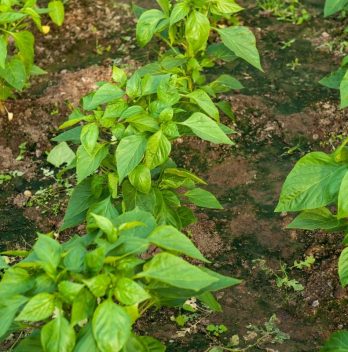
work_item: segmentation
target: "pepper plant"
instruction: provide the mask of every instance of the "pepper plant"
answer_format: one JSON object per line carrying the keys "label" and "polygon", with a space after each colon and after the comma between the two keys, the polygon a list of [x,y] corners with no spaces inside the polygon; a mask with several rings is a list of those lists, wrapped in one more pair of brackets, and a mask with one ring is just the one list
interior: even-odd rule
{"label": "pepper plant", "polygon": [[64,18],[64,6],[62,1],[58,0],[53,0],[48,3],[47,8],[39,7],[36,0],[0,0],[0,103],[13,95],[14,91],[21,91],[26,85],[31,75],[35,75],[44,73],[44,71],[34,64],[34,36],[30,30],[32,21],[42,33],[48,33],[50,28],[46,25],[42,25],[41,18],[42,14],[48,14],[54,23],[60,26],[63,22]]}
{"label": "pepper plant", "polygon": [[[206,184],[203,180],[185,169],[178,168],[170,157],[173,141],[179,137],[187,135],[195,135],[204,140],[214,143],[233,144],[226,133],[234,132],[220,122],[218,109],[207,94],[202,90],[189,91],[185,81],[175,75],[154,75],[147,74],[141,77],[137,71],[128,79],[126,73],[118,68],[114,68],[113,80],[118,83],[103,83],[98,90],[83,99],[82,109],[75,110],[61,128],[71,128],[54,139],[60,143],[49,154],[48,161],[60,167],[64,162],[71,168],[76,168],[77,186],[72,195],[64,220],[63,229],[76,225],[85,219],[86,213],[107,203],[119,213],[132,210],[137,207],[152,213],[160,224],[170,224],[180,229],[195,221],[192,211],[187,205],[193,203],[198,206],[221,209],[221,205],[211,193],[197,186]],[[78,146],[76,153],[72,149],[75,142]],[[72,127],[82,122],[84,126]]]}
{"label": "pepper plant", "polygon": [[[140,46],[146,46],[155,35],[166,44],[168,50],[160,56],[158,62],[147,65],[142,69],[152,73],[173,72],[179,74],[187,81],[188,88],[192,90],[197,86],[201,87],[209,94],[215,97],[216,91],[212,90],[211,84],[206,84],[207,80],[203,72],[206,68],[212,68],[219,60],[230,62],[240,58],[262,71],[259,54],[257,49],[255,36],[248,27],[238,25],[226,27],[225,23],[234,15],[244,9],[233,0],[205,0],[201,1],[189,0],[180,1],[156,0],[161,9],[152,9],[148,10],[137,8],[135,12],[139,17],[136,30],[137,39]],[[214,83],[215,87],[219,84],[220,88],[219,94],[224,92],[224,84],[233,89],[242,89],[241,83],[232,76],[224,74],[218,79],[218,83]],[[180,64],[173,68],[167,65],[167,60],[175,60]],[[215,42],[218,35],[219,41]],[[214,36],[214,41],[210,40]]]}
{"label": "pepper plant", "polygon": [[[0,313],[2,318],[0,324],[0,337],[3,338],[17,330],[30,329],[32,333],[20,342],[15,352],[70,352],[99,352],[144,352],[149,351],[158,352],[165,351],[165,347],[158,341],[148,336],[137,336],[131,328],[135,323],[150,307],[173,306],[181,305],[194,295],[212,309],[220,311],[220,307],[210,292],[237,284],[239,280],[223,276],[207,269],[195,266],[183,259],[182,255],[204,262],[208,262],[188,238],[172,226],[157,226],[155,219],[151,214],[137,209],[116,217],[108,218],[91,213],[87,236],[73,236],[68,242],[61,244],[50,235],[40,235],[32,250],[6,253],[25,257],[6,271],[0,283]],[[150,246],[160,249],[149,255]]]}

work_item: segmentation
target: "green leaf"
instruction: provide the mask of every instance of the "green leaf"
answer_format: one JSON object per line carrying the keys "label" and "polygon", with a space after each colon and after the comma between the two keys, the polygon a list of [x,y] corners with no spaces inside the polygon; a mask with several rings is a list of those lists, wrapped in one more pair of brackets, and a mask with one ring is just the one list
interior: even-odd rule
{"label": "green leaf", "polygon": [[68,303],[72,303],[81,290],[85,287],[81,284],[64,280],[66,281],[61,281],[58,285],[58,290],[64,301]]}
{"label": "green leaf", "polygon": [[26,270],[19,268],[10,268],[6,270],[0,282],[0,297],[6,296],[6,297],[27,292],[29,290],[34,286],[34,282],[31,278]]}
{"label": "green leaf", "polygon": [[205,262],[208,262],[201,253],[195,246],[190,239],[175,228],[173,226],[161,225],[152,232],[147,239],[152,243],[159,247],[170,251],[174,251],[188,256]]}
{"label": "green leaf", "polygon": [[27,16],[26,14],[18,12],[3,12],[1,13],[0,14],[0,24],[2,24],[11,23],[19,20]]}
{"label": "green leaf", "polygon": [[223,74],[217,79],[209,84],[209,86],[213,89],[214,93],[218,94],[219,93],[223,93],[227,92],[231,90],[239,90],[245,87],[238,81],[238,80],[231,76],[226,74]]}
{"label": "green leaf", "polygon": [[144,155],[146,148],[146,139],[144,135],[132,135],[122,139],[119,144],[116,150],[116,160],[117,168],[119,179],[120,185],[125,177],[129,175],[141,161]]}
{"label": "green leaf", "polygon": [[5,69],[5,65],[7,56],[7,41],[5,37],[6,36],[0,35],[0,67],[4,69]]}
{"label": "green leaf", "polygon": [[341,331],[333,333],[330,338],[321,349],[320,352],[348,352],[348,331],[344,330],[345,331]]}
{"label": "green leaf", "polygon": [[118,301],[125,305],[131,306],[132,305],[138,304],[146,300],[151,298],[148,292],[144,290],[144,288],[134,281],[128,278],[120,278],[117,282],[114,294]]}
{"label": "green leaf", "polygon": [[159,5],[165,14],[168,15],[169,13],[170,5],[171,7],[169,0],[156,0],[156,1]]}
{"label": "green leaf", "polygon": [[128,340],[125,346],[124,347],[123,352],[165,352],[166,348],[161,342],[149,336],[138,336],[132,335]]}
{"label": "green leaf", "polygon": [[223,44],[232,51],[234,52],[234,54],[243,59],[258,69],[263,71],[261,66],[259,53],[256,46],[256,40],[254,34],[247,27],[239,26],[235,26],[226,28],[222,29],[218,29],[218,33],[220,34]]}
{"label": "green leaf", "polygon": [[78,148],[77,153],[76,171],[77,175],[77,180],[79,184],[86,178],[95,172],[99,167],[102,162],[108,154],[108,145],[104,144],[98,144],[95,148],[93,157],[90,155],[82,145]]}
{"label": "green leaf", "polygon": [[188,3],[184,2],[180,2],[180,3],[175,4],[171,13],[170,18],[170,26],[171,26],[185,18],[188,15],[190,11],[190,7],[189,7]]}
{"label": "green leaf", "polygon": [[123,90],[116,85],[110,83],[106,83],[101,86],[94,94],[91,100],[91,101],[88,102],[83,106],[85,110],[92,110],[103,104],[114,102],[120,98],[125,94]]}
{"label": "green leaf", "polygon": [[42,346],[45,352],[72,352],[74,348],[75,344],[75,331],[70,325],[66,318],[60,315],[58,317],[48,323],[42,328],[41,333],[41,340]]}
{"label": "green leaf", "polygon": [[73,192],[69,201],[68,206],[64,218],[63,224],[59,230],[63,230],[77,225],[84,221],[88,209],[95,201],[95,200],[91,190],[91,178],[85,180],[76,186]]}
{"label": "green leaf", "polygon": [[340,280],[342,286],[345,287],[348,285],[348,247],[346,247],[342,252],[339,258],[338,267],[338,272]]}
{"label": "green leaf", "polygon": [[188,45],[188,52],[189,56],[194,57],[197,52],[201,51],[205,51],[210,32],[210,23],[208,17],[197,11],[192,11],[188,17],[186,21],[185,30],[185,35]]}
{"label": "green leaf", "polygon": [[101,297],[105,295],[110,285],[110,277],[106,274],[100,274],[89,279],[83,280],[84,284],[88,287],[95,297]]}
{"label": "green leaf", "polygon": [[84,126],[83,126],[80,137],[82,146],[83,146],[88,153],[92,156],[93,156],[95,147],[96,147],[99,135],[99,128],[96,123],[91,123]]}
{"label": "green leaf", "polygon": [[122,87],[127,81],[127,77],[126,72],[122,69],[118,68],[117,66],[113,66],[112,71],[112,78],[114,82],[119,84]]}
{"label": "green leaf", "polygon": [[155,118],[145,114],[141,114],[143,115],[139,115],[133,116],[131,117],[126,120],[128,122],[140,132],[155,132],[159,130],[159,126],[158,123]]}
{"label": "green leaf", "polygon": [[340,84],[340,90],[341,104],[340,106],[342,109],[348,106],[348,70],[343,77],[343,78]]}
{"label": "green leaf", "polygon": [[73,326],[85,320],[92,316],[92,313],[93,315],[96,304],[96,300],[95,298],[89,290],[85,288],[83,288],[79,293],[74,300],[72,305],[71,316],[71,323]]}
{"label": "green leaf", "polygon": [[77,126],[60,134],[51,140],[59,143],[62,142],[69,142],[69,141],[75,144],[79,144],[80,142],[80,135],[82,130],[82,126]]}
{"label": "green leaf", "polygon": [[211,99],[206,92],[200,89],[198,89],[187,95],[187,96],[195,102],[200,108],[210,116],[216,120],[219,120],[219,112],[215,105]]}
{"label": "green leaf", "polygon": [[214,195],[207,191],[203,189],[199,188],[195,188],[185,193],[185,196],[193,203],[198,206],[206,208],[215,209],[224,209]]}
{"label": "green leaf", "polygon": [[97,344],[93,335],[92,325],[93,324],[89,323],[83,327],[79,334],[78,339],[74,352],[101,352],[98,348]]}
{"label": "green leaf", "polygon": [[26,69],[24,63],[19,59],[15,57],[9,61],[4,69],[0,67],[0,77],[4,79],[7,83],[17,90],[21,91],[24,87],[26,82],[27,76]]}
{"label": "green leaf", "polygon": [[348,167],[343,164],[335,162],[334,158],[322,152],[314,152],[308,154],[299,160],[288,176],[283,186],[281,193],[279,202],[275,211],[279,212],[286,211],[300,211],[306,209],[313,209],[320,208],[329,204],[336,200],[342,179],[348,170]]}
{"label": "green leaf", "polygon": [[35,322],[47,319],[49,317],[52,315],[55,307],[55,299],[54,295],[47,293],[39,293],[30,299],[29,301],[20,313],[16,319],[18,321],[26,321]]}
{"label": "green leaf", "polygon": [[126,343],[131,333],[131,320],[123,308],[108,299],[98,306],[94,314],[92,323],[93,325],[93,333],[99,349],[103,352],[116,352],[120,351]]}
{"label": "green leaf", "polygon": [[226,62],[231,62],[235,61],[238,57],[222,43],[214,43],[209,45],[207,49],[207,53],[208,57],[213,59],[216,60],[222,60]]}
{"label": "green leaf", "polygon": [[129,175],[129,180],[132,185],[140,192],[145,193],[149,193],[151,186],[152,182],[150,169],[149,168],[142,164],[136,167]]}
{"label": "green leaf", "polygon": [[110,242],[115,242],[117,238],[117,232],[113,225],[113,223],[107,218],[106,217],[97,215],[92,213],[91,215],[92,215],[95,220],[97,227],[103,231],[106,234],[109,241]]}
{"label": "green leaf", "polygon": [[233,144],[232,142],[226,135],[222,130],[217,123],[204,114],[199,112],[192,114],[190,118],[180,124],[187,126],[192,130],[194,134],[203,139],[217,144],[229,144],[229,145]]}
{"label": "green leaf", "polygon": [[335,89],[340,89],[340,85],[347,71],[347,69],[346,67],[342,67],[337,70],[333,72],[322,78],[319,82],[322,85],[328,88]]}
{"label": "green leaf", "polygon": [[158,166],[162,164],[167,160],[169,155],[171,151],[171,144],[167,138],[161,130],[150,137],[147,144],[145,155],[145,164],[149,169],[153,169]]}
{"label": "green leaf", "polygon": [[50,1],[48,5],[49,15],[52,20],[56,25],[60,26],[63,24],[64,20],[64,14],[65,16],[64,10],[64,6],[62,2],[63,1]]}
{"label": "green leaf", "polygon": [[167,253],[161,253],[154,256],[144,267],[144,271],[138,274],[137,277],[144,277],[162,282],[170,285],[176,287],[198,291],[214,283],[217,279],[201,270],[197,267],[174,255]]}
{"label": "green leaf", "polygon": [[324,12],[324,16],[327,17],[334,14],[339,11],[343,10],[348,3],[348,0],[326,0],[325,3]]}
{"label": "green leaf", "polygon": [[6,301],[1,300],[0,307],[0,317],[1,315],[0,324],[0,338],[3,338],[10,328],[11,325],[14,319],[17,312],[22,305],[25,304],[28,299],[26,297],[19,295],[14,295],[12,296],[6,297]]}
{"label": "green leaf", "polygon": [[127,211],[134,210],[137,206],[141,209],[146,211],[153,212],[156,203],[156,199],[153,190],[146,194],[139,192],[132,186],[130,182],[125,181],[122,186],[123,200]]}
{"label": "green leaf", "polygon": [[61,245],[55,240],[51,238],[46,235],[39,235],[39,237],[33,248],[33,251],[37,257],[41,261],[41,265],[45,268],[44,269],[50,273],[54,273],[59,265],[61,259],[62,249]]}
{"label": "green leaf", "polygon": [[234,1],[228,0],[216,0],[214,4],[213,2],[209,10],[213,13],[219,15],[225,15],[229,14],[230,15],[234,14],[243,10],[243,8]]}
{"label": "green leaf", "polygon": [[156,9],[152,9],[142,13],[139,19],[136,28],[136,37],[139,44],[142,47],[149,43],[153,36],[156,32],[157,26],[161,20],[165,18],[165,14],[161,11]]}
{"label": "green leaf", "polygon": [[[127,82],[126,89],[126,93],[129,97],[133,98],[137,97],[141,95],[141,78],[140,76],[136,71]],[[133,110],[136,107],[132,107],[128,108]],[[126,118],[128,116],[123,116],[123,114],[122,113],[122,117]],[[140,111],[143,111],[142,107],[141,109],[140,107]],[[139,109],[138,106],[137,109]]]}
{"label": "green leaf", "polygon": [[53,148],[50,152],[47,157],[47,161],[56,167],[59,167],[65,163],[68,165],[75,159],[75,154],[71,148],[70,148],[66,142],[61,142]]}
{"label": "green leaf", "polygon": [[32,66],[34,59],[34,37],[32,33],[28,31],[19,31],[21,32],[11,33],[11,34],[19,51],[21,58],[26,65],[28,69]]}
{"label": "green leaf", "polygon": [[333,215],[329,209],[325,208],[319,208],[317,209],[309,210],[305,210],[300,213],[286,228],[296,229],[315,230],[321,229],[326,230],[333,230],[339,228],[341,224],[337,217]]}

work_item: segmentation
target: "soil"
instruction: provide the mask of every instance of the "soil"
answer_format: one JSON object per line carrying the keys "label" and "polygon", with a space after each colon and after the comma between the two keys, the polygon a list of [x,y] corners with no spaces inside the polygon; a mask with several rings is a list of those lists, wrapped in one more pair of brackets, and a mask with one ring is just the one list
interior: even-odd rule
{"label": "soil", "polygon": [[[240,285],[217,294],[223,313],[210,314],[204,311],[191,317],[185,328],[179,328],[171,318],[178,315],[177,311],[164,309],[159,312],[151,312],[136,325],[142,334],[152,334],[167,344],[169,352],[205,352],[210,346],[227,344],[231,336],[238,335],[242,347],[254,344],[255,337],[246,326],[251,324],[261,327],[274,313],[278,319],[278,328],[291,337],[280,343],[266,343],[251,347],[248,351],[309,352],[318,351],[331,332],[348,327],[347,290],[340,287],[337,275],[337,260],[341,249],[342,235],[287,230],[286,226],[294,215],[273,213],[285,177],[299,158],[310,150],[332,150],[347,133],[348,121],[348,110],[340,110],[337,92],[326,89],[317,83],[324,75],[336,68],[342,55],[337,48],[345,22],[336,18],[323,19],[321,11],[324,1],[308,0],[303,2],[312,15],[312,19],[301,26],[279,21],[246,2],[247,11],[241,17],[242,22],[252,28],[257,37],[265,73],[260,73],[241,62],[236,65],[217,67],[211,74],[232,73],[244,83],[245,89],[223,98],[230,102],[235,115],[234,121],[224,121],[237,131],[234,136],[236,145],[232,147],[216,146],[191,138],[176,144],[174,156],[178,164],[192,170],[208,182],[208,189],[216,194],[224,207],[222,211],[196,211],[199,222],[187,229],[202,252],[213,262],[212,267],[222,273],[243,279]],[[47,70],[47,74],[32,81],[29,89],[15,100],[7,102],[6,108],[14,115],[11,121],[6,114],[0,115],[0,174],[16,173],[10,182],[0,183],[0,249],[31,247],[37,231],[56,230],[61,220],[67,197],[64,192],[44,202],[28,207],[28,200],[40,189],[47,188],[55,182],[45,156],[54,143],[50,140],[56,133],[59,125],[84,95],[95,88],[97,82],[109,80],[112,61],[131,70],[156,56],[156,43],[144,50],[137,47],[134,38],[134,19],[128,2],[118,3],[106,0],[71,0],[68,5],[66,21],[61,28],[52,27],[48,36],[38,35],[36,44],[37,64]],[[304,287],[300,292],[278,286],[272,271],[280,275],[281,265],[286,265],[289,278],[297,280]],[[298,270],[291,267],[295,261],[311,255],[315,257],[315,263],[310,269]],[[214,336],[205,330],[208,324],[224,324],[229,330],[219,336]],[[22,160],[18,160],[19,146],[26,142]],[[0,347],[0,351],[9,351],[9,342]],[[289,48],[284,48],[284,43],[296,39]],[[154,1],[137,1],[141,7]],[[297,58],[300,65],[294,68],[290,65]],[[55,213],[49,212],[54,208],[59,210]]]}

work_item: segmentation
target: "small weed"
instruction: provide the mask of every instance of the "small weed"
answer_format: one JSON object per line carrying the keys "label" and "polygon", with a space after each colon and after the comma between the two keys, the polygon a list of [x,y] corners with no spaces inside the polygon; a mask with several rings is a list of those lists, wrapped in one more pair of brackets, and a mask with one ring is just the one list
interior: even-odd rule
{"label": "small weed", "polygon": [[27,151],[27,142],[24,142],[19,145],[19,153],[16,159],[16,161],[20,161],[24,159],[26,151]]}
{"label": "small weed", "polygon": [[293,61],[287,64],[286,63],[286,67],[287,67],[293,71],[294,71],[299,67],[302,65],[299,61],[300,60],[296,57]]}
{"label": "small weed", "polygon": [[215,336],[218,337],[222,334],[228,331],[228,328],[224,325],[222,324],[218,325],[210,324],[206,327],[206,331]]}
{"label": "small weed", "polygon": [[19,171],[15,170],[16,171],[11,171],[7,173],[1,173],[0,176],[0,185],[11,181],[14,177],[18,177],[23,175],[23,173]]}

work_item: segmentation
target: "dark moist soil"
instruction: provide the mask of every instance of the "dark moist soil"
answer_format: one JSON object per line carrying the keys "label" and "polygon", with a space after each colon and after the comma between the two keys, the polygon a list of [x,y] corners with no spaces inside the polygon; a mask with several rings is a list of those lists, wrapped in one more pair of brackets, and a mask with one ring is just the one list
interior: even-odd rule
{"label": "dark moist soil", "polygon": [[[337,93],[320,86],[317,81],[337,66],[342,55],[337,48],[345,23],[335,18],[323,19],[321,11],[323,1],[303,1],[313,16],[309,22],[300,26],[282,22],[246,3],[249,8],[240,20],[252,28],[257,37],[265,74],[256,71],[242,63],[232,66],[217,67],[211,77],[223,72],[235,74],[247,88],[223,98],[230,102],[236,117],[234,121],[224,121],[236,130],[234,147],[213,146],[193,138],[177,142],[174,155],[179,165],[186,167],[207,180],[209,190],[217,195],[224,207],[223,211],[196,211],[200,221],[188,229],[199,248],[212,262],[211,267],[222,273],[243,279],[243,284],[216,294],[224,313],[212,314],[205,311],[189,316],[191,320],[181,329],[171,320],[179,311],[164,309],[159,312],[151,312],[137,323],[139,333],[154,335],[167,344],[169,352],[204,352],[209,346],[227,344],[231,336],[238,334],[242,348],[255,343],[255,336],[246,328],[250,324],[261,326],[274,314],[278,317],[278,327],[291,338],[281,343],[265,343],[248,350],[290,352],[317,351],[332,331],[347,328],[347,291],[340,287],[337,277],[337,259],[342,248],[340,235],[285,230],[286,225],[294,218],[292,214],[274,214],[274,210],[283,181],[295,162],[308,151],[318,149],[329,151],[347,134],[347,110],[339,111]],[[52,27],[48,36],[37,36],[37,63],[49,73],[32,81],[31,87],[16,100],[7,102],[7,109],[14,114],[10,122],[6,114],[0,117],[0,175],[16,171],[24,174],[0,185],[0,249],[31,247],[37,231],[49,231],[57,229],[61,220],[67,198],[64,192],[31,207],[26,206],[36,191],[54,184],[54,180],[48,172],[53,169],[45,162],[46,152],[53,146],[49,139],[57,133],[57,128],[81,97],[96,87],[96,82],[109,80],[112,61],[131,70],[155,57],[158,49],[155,44],[145,49],[138,49],[134,39],[134,21],[129,5],[106,0],[92,1],[72,1],[68,4],[66,21],[61,28]],[[277,272],[284,263],[291,267],[295,261],[313,255],[316,263],[309,270],[288,269],[289,278],[297,280],[305,288],[299,292],[277,287],[274,275],[269,274],[270,269]],[[207,333],[206,326],[210,324],[225,324],[229,331],[217,337]],[[20,144],[27,142],[23,160],[17,160]],[[0,346],[0,351],[9,351],[11,340]],[[282,49],[283,44],[295,38],[291,48]],[[155,1],[138,1],[139,6],[152,5]],[[290,64],[297,58],[300,65],[292,70]]]}

